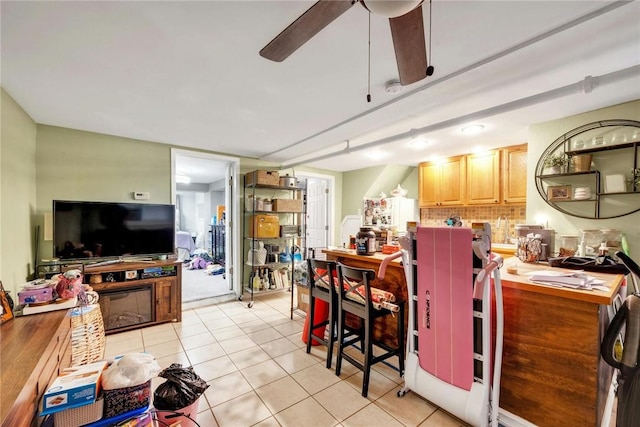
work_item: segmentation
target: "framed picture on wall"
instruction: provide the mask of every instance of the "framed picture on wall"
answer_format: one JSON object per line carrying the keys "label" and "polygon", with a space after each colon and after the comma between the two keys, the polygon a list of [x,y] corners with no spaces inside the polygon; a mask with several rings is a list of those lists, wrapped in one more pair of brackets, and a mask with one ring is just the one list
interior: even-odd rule
{"label": "framed picture on wall", "polygon": [[572,187],[569,185],[563,185],[559,186],[548,186],[547,191],[548,201],[554,201],[571,200],[571,193]]}

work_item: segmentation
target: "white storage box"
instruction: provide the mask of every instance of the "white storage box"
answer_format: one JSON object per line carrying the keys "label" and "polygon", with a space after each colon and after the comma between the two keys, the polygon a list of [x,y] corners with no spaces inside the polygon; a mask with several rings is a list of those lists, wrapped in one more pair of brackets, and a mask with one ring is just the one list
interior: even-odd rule
{"label": "white storage box", "polygon": [[626,191],[625,180],[623,174],[616,174],[612,175],[605,175],[605,193],[618,193]]}
{"label": "white storage box", "polygon": [[55,427],[75,427],[95,422],[102,419],[103,413],[104,401],[101,396],[97,401],[91,404],[65,410],[54,413],[54,423]]}

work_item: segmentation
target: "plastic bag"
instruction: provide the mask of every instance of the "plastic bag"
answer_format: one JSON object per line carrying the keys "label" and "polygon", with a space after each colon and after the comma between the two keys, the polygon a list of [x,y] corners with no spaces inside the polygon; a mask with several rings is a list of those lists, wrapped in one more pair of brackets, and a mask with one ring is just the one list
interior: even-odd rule
{"label": "plastic bag", "polygon": [[145,383],[157,375],[161,369],[154,356],[147,353],[131,353],[123,356],[110,365],[103,373],[101,382],[104,389],[107,390],[136,386]]}
{"label": "plastic bag", "polygon": [[153,400],[155,408],[162,410],[176,410],[184,408],[196,401],[200,396],[209,386],[206,382],[195,373],[192,366],[184,368],[178,363],[174,363],[162,371],[157,375],[168,380],[159,385],[154,392],[154,398]]}

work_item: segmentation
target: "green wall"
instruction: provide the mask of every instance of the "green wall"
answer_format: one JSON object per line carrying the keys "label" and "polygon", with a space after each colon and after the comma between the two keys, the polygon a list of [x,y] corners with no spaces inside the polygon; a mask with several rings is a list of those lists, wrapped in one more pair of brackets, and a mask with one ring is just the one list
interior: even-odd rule
{"label": "green wall", "polygon": [[18,285],[25,282],[34,271],[33,261],[34,257],[35,225],[33,221],[36,204],[36,124],[16,102],[2,89],[0,93],[0,124],[1,128],[0,139],[0,279],[6,289],[11,291],[15,298]]}
{"label": "green wall", "polygon": [[[52,200],[72,200],[134,202],[132,192],[150,192],[148,203],[171,203],[171,146],[162,144],[57,127],[37,125],[37,152],[36,159],[37,181],[37,220],[41,222],[45,212],[52,212]],[[52,241],[42,241],[40,258],[52,257]]]}
{"label": "green wall", "polygon": [[[535,185],[535,169],[542,152],[554,141],[563,134],[580,126],[600,120],[613,119],[627,119],[640,121],[640,100],[630,102],[564,118],[530,126],[528,138],[527,191],[527,201],[526,214],[528,223],[535,223],[536,218],[543,217],[548,220],[549,227],[557,231],[556,248],[559,248],[559,235],[579,235],[579,229],[614,229],[622,231],[626,234],[630,245],[630,256],[637,260],[640,256],[640,212],[613,219],[586,219],[573,217],[560,212],[549,206],[540,196]],[[632,200],[636,208],[640,207],[640,196]]]}
{"label": "green wall", "polygon": [[406,198],[418,199],[418,170],[416,167],[396,165],[385,165],[383,166],[375,166],[347,172],[343,172],[342,201],[342,213],[340,220],[346,215],[356,215],[362,210],[364,197],[377,197],[382,192],[388,195],[399,184],[408,191]]}
{"label": "green wall", "polygon": [[[53,200],[134,201],[132,195],[133,191],[150,192],[149,203],[171,203],[171,145],[44,125],[37,125],[37,154],[36,159],[37,181],[37,207],[35,221],[42,225],[44,213],[51,212]],[[310,168],[296,168],[296,172],[305,171],[334,177],[336,184],[336,198],[334,204],[337,212],[341,212],[341,197],[342,173]],[[249,158],[240,158],[241,173],[258,169],[277,169],[277,166],[271,163]],[[42,248],[40,258],[52,256],[52,241],[41,241]],[[280,173],[294,173],[294,170],[284,170]],[[195,150],[207,153],[212,153],[201,150]]]}

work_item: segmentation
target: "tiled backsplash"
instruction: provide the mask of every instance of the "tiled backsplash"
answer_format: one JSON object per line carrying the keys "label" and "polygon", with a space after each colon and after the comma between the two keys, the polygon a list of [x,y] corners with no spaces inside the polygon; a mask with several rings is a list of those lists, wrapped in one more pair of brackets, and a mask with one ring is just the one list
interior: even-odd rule
{"label": "tiled backsplash", "polygon": [[461,218],[464,226],[470,226],[474,222],[490,222],[492,229],[492,242],[501,243],[504,241],[504,217],[501,223],[501,228],[497,229],[498,218],[504,216],[508,217],[509,227],[509,236],[515,237],[515,225],[525,223],[526,219],[526,205],[522,205],[504,206],[483,206],[475,207],[471,206],[459,207],[450,207],[424,208],[420,209],[420,222],[422,225],[435,226],[446,226],[445,222],[448,217],[456,215]]}

